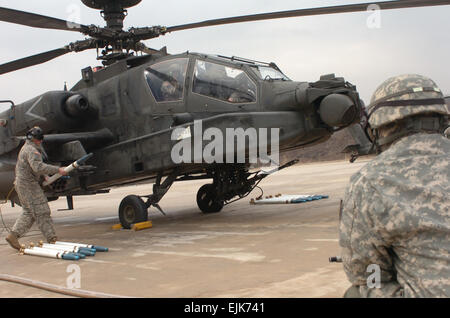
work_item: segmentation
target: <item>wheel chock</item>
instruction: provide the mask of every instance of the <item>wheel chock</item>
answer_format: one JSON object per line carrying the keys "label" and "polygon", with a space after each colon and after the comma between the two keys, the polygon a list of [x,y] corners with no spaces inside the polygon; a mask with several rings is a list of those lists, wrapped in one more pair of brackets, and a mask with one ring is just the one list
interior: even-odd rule
{"label": "wheel chock", "polygon": [[[152,221],[146,221],[144,222],[136,223],[132,225],[131,229],[137,231],[149,228],[153,227],[152,226]],[[116,224],[112,226],[113,231],[114,230],[119,230],[123,228],[121,224]]]}
{"label": "wheel chock", "polygon": [[120,224],[116,224],[112,226],[113,231],[114,230],[118,230],[122,228],[122,225]]}
{"label": "wheel chock", "polygon": [[136,231],[142,230],[144,229],[151,228],[152,226],[152,221],[146,221],[144,222],[136,223],[132,225],[132,229]]}

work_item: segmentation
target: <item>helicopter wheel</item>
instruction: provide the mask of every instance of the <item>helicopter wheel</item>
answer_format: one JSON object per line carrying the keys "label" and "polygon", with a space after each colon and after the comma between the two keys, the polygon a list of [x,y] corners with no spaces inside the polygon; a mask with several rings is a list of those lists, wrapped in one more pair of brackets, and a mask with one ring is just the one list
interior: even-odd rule
{"label": "helicopter wheel", "polygon": [[204,184],[199,190],[197,194],[197,202],[198,206],[203,213],[216,213],[221,211],[224,205],[223,201],[217,199],[217,192],[213,184]]}
{"label": "helicopter wheel", "polygon": [[132,224],[147,221],[148,219],[148,209],[146,205],[142,199],[138,196],[134,195],[129,195],[124,198],[121,202],[119,208],[119,219],[122,227],[126,229],[130,229]]}

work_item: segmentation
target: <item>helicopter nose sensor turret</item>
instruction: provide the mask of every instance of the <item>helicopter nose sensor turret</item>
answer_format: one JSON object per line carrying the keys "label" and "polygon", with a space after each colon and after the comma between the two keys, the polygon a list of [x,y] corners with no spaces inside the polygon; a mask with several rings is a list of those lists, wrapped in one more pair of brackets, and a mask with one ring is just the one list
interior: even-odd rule
{"label": "helicopter nose sensor turret", "polygon": [[344,127],[350,125],[355,119],[358,113],[356,104],[351,98],[346,95],[333,93],[327,96],[321,101],[319,109],[319,113],[321,118],[324,123],[331,127]]}
{"label": "helicopter nose sensor turret", "polygon": [[297,88],[295,94],[297,103],[302,109],[306,109],[312,105],[323,123],[329,127],[334,128],[341,128],[349,126],[359,120],[360,108],[361,108],[359,96],[356,87],[347,82],[341,77],[336,77],[335,74],[322,75],[319,81],[312,83],[301,83]]}

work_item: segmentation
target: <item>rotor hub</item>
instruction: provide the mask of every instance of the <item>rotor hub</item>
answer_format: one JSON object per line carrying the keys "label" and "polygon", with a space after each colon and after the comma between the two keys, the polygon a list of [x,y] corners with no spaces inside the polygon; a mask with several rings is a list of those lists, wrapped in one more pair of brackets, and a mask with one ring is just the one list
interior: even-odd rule
{"label": "rotor hub", "polygon": [[114,6],[119,5],[122,9],[131,7],[136,5],[142,1],[143,0],[81,0],[85,5],[91,8],[96,9],[104,10],[106,7],[110,6]]}
{"label": "rotor hub", "polygon": [[91,8],[102,10],[101,13],[102,16],[106,22],[108,28],[116,30],[122,30],[123,26],[123,21],[126,16],[126,12],[125,8],[128,8],[136,5],[143,0],[81,0],[85,5]]}

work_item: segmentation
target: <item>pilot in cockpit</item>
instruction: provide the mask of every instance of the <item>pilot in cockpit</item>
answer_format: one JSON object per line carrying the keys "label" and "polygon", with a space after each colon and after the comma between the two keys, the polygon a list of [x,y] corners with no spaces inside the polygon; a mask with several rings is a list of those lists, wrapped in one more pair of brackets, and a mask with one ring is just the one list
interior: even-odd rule
{"label": "pilot in cockpit", "polygon": [[181,70],[179,65],[173,64],[175,65],[170,66],[166,77],[161,86],[161,90],[162,96],[165,101],[170,101],[177,100],[182,98],[183,88],[183,78]]}

